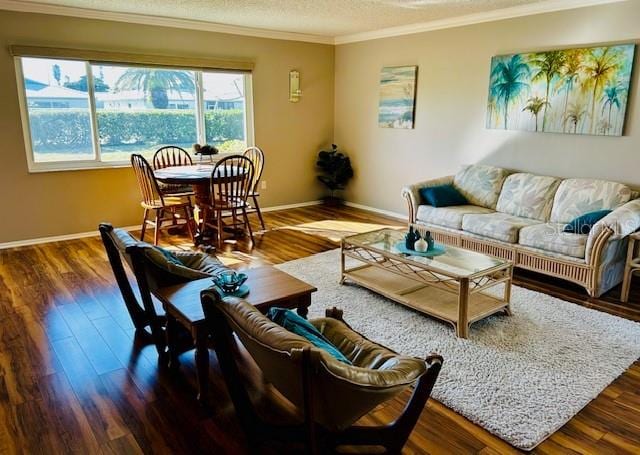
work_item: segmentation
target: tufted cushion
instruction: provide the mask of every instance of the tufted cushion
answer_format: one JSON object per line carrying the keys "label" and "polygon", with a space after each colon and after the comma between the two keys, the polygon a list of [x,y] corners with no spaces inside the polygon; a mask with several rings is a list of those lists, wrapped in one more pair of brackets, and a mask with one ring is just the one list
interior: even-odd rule
{"label": "tufted cushion", "polygon": [[178,251],[173,253],[184,266],[204,273],[212,276],[221,270],[227,270],[228,268],[219,260],[214,256],[200,252]]}
{"label": "tufted cushion", "polygon": [[606,209],[612,210],[624,204],[631,199],[631,188],[619,183],[593,179],[566,179],[560,183],[554,199],[550,221],[557,223],[568,223],[577,217],[586,213]]}
{"label": "tufted cushion", "polygon": [[340,362],[324,351],[316,349],[306,340],[272,322],[252,305],[235,297],[216,300],[216,306],[224,320],[235,333],[262,371],[266,380],[271,383],[296,406],[304,406],[304,397],[300,377],[300,349],[310,347],[310,362],[313,369],[314,404],[314,420],[331,430],[341,430],[352,424],[378,404],[392,398],[412,384],[426,372],[426,364],[423,360],[400,355],[384,347],[368,340],[341,321],[329,318],[322,318],[309,321],[354,364]]}
{"label": "tufted cushion", "polygon": [[505,169],[484,165],[473,165],[464,167],[454,176],[454,185],[471,204],[493,209],[495,209],[503,183],[509,172]]}
{"label": "tufted cushion", "polygon": [[510,243],[517,243],[519,232],[521,228],[540,223],[538,221],[497,212],[489,214],[474,214],[464,215],[463,220],[462,227],[464,231],[490,238]]}
{"label": "tufted cushion", "polygon": [[493,213],[493,210],[483,207],[471,205],[466,205],[436,208],[429,205],[421,205],[418,209],[416,217],[417,220],[426,223],[433,224],[459,230],[462,226],[463,216],[467,214],[476,214]]}
{"label": "tufted cushion", "polygon": [[159,248],[142,241],[137,240],[127,230],[116,228],[111,231],[110,235],[116,246],[131,267],[131,256],[126,252],[128,248],[135,247],[143,249],[144,255],[155,265],[164,272],[167,272],[177,278],[187,280],[192,280],[210,277],[217,271],[226,267],[216,258],[205,253],[180,251],[169,253],[178,260],[171,261]]}
{"label": "tufted cushion", "polygon": [[554,195],[560,182],[557,178],[545,176],[541,176],[525,173],[516,173],[507,177],[503,185],[497,204],[496,211],[516,216],[545,221],[549,218],[553,201]]}
{"label": "tufted cushion", "polygon": [[[156,248],[151,245],[142,242],[137,246],[143,249],[144,256],[151,261],[155,265],[164,271],[172,275],[189,280],[194,280],[211,277],[213,275],[207,271],[185,266],[179,256],[180,264],[177,264],[167,259],[165,255]],[[203,253],[193,253],[200,257],[200,266],[204,267],[208,265],[211,266],[221,266],[221,264],[216,258],[212,258]]]}
{"label": "tufted cushion", "polygon": [[588,235],[568,233],[563,232],[564,223],[545,223],[524,227],[520,230],[519,237],[519,244],[525,246],[536,248],[577,258],[584,258],[585,254]]}

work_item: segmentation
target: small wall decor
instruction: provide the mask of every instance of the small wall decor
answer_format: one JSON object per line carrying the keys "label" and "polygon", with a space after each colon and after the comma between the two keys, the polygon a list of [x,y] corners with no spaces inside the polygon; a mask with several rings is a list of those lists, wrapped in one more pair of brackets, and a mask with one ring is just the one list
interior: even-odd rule
{"label": "small wall decor", "polygon": [[379,110],[378,121],[380,127],[409,129],[414,128],[416,83],[418,66],[401,66],[399,67],[384,67],[381,72]]}
{"label": "small wall decor", "polygon": [[291,70],[289,73],[289,101],[295,103],[299,101],[302,95],[300,88],[300,75],[299,71],[295,70]]}
{"label": "small wall decor", "polygon": [[634,44],[617,45],[495,56],[491,62],[490,82],[486,124],[487,128],[578,134],[588,134],[614,136],[622,135],[629,92],[635,48]]}

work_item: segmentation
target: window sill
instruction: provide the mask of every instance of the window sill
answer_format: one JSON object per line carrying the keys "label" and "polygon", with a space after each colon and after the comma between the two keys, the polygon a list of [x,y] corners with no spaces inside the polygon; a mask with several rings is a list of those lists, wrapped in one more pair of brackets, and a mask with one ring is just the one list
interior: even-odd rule
{"label": "window sill", "polygon": [[126,161],[110,162],[98,162],[93,161],[89,162],[55,162],[33,163],[29,163],[29,173],[63,172],[72,171],[91,170],[110,169],[130,167],[130,162]]}
{"label": "window sill", "polygon": [[[29,171],[30,174],[53,172],[70,172],[86,170],[96,170],[113,169],[131,167],[131,162],[127,161],[100,162],[94,161],[62,162],[50,162],[28,163]],[[229,156],[236,155],[236,153],[230,152],[224,152],[213,156],[211,162],[207,159],[203,160],[202,164],[213,164],[222,159]],[[194,165],[201,164],[196,156],[193,160]]]}

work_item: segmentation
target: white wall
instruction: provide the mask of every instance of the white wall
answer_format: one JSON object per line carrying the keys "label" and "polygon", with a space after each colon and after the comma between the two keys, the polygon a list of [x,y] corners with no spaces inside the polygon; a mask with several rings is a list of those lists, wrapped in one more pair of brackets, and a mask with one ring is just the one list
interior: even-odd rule
{"label": "white wall", "polygon": [[[461,164],[478,162],[550,175],[596,177],[620,181],[640,188],[640,129],[638,73],[640,69],[637,49],[624,137],[598,137],[485,129],[490,60],[493,55],[610,43],[640,42],[640,1],[632,0],[626,2],[403,36],[337,46],[335,58],[335,142],[351,156],[356,174],[345,195],[350,201],[396,212],[406,211],[399,193],[404,184],[454,173]],[[415,130],[379,128],[377,122],[380,71],[382,66],[419,65]]]}

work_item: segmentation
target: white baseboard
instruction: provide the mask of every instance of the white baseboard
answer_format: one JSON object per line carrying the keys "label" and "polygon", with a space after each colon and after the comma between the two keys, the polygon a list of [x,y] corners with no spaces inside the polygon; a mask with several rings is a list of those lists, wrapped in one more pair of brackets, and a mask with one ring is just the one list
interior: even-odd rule
{"label": "white baseboard", "polygon": [[[21,247],[53,242],[63,241],[91,237],[100,235],[98,230],[85,232],[45,237],[6,242],[0,244],[0,249],[5,249]],[[352,207],[377,213],[394,218],[404,220],[408,219],[406,215],[395,212],[380,209],[347,201],[345,201],[345,205]],[[267,207],[262,209],[263,212],[267,212],[319,205],[323,203],[322,199],[299,203]],[[140,225],[122,227],[123,229],[130,230],[140,230]]]}
{"label": "white baseboard", "polygon": [[408,215],[400,213],[386,210],[373,207],[348,201],[344,201],[345,205],[351,207],[357,208],[363,210],[369,211],[387,216],[405,221],[409,220],[408,219]]}
{"label": "white baseboard", "polygon": [[[99,235],[99,230],[69,234],[29,239],[0,243],[0,249],[6,249],[55,242],[91,237]],[[276,206],[262,208],[262,212],[266,212],[296,208],[322,204],[322,200],[314,200],[300,203]],[[123,229],[130,230],[140,230],[140,225],[122,227]]]}
{"label": "white baseboard", "polygon": [[[98,236],[100,231],[96,230],[92,231],[78,233],[44,237],[0,243],[0,249],[5,249],[14,248],[61,241],[71,240],[96,236]],[[141,225],[136,225],[134,226],[130,226],[122,227],[122,229],[130,230],[139,230]]]}
{"label": "white baseboard", "polygon": [[267,207],[261,209],[262,212],[268,212],[281,210],[285,210],[294,208],[298,208],[310,206],[319,205],[324,202],[321,200],[313,200],[315,201],[310,201],[299,203],[290,204]]}

